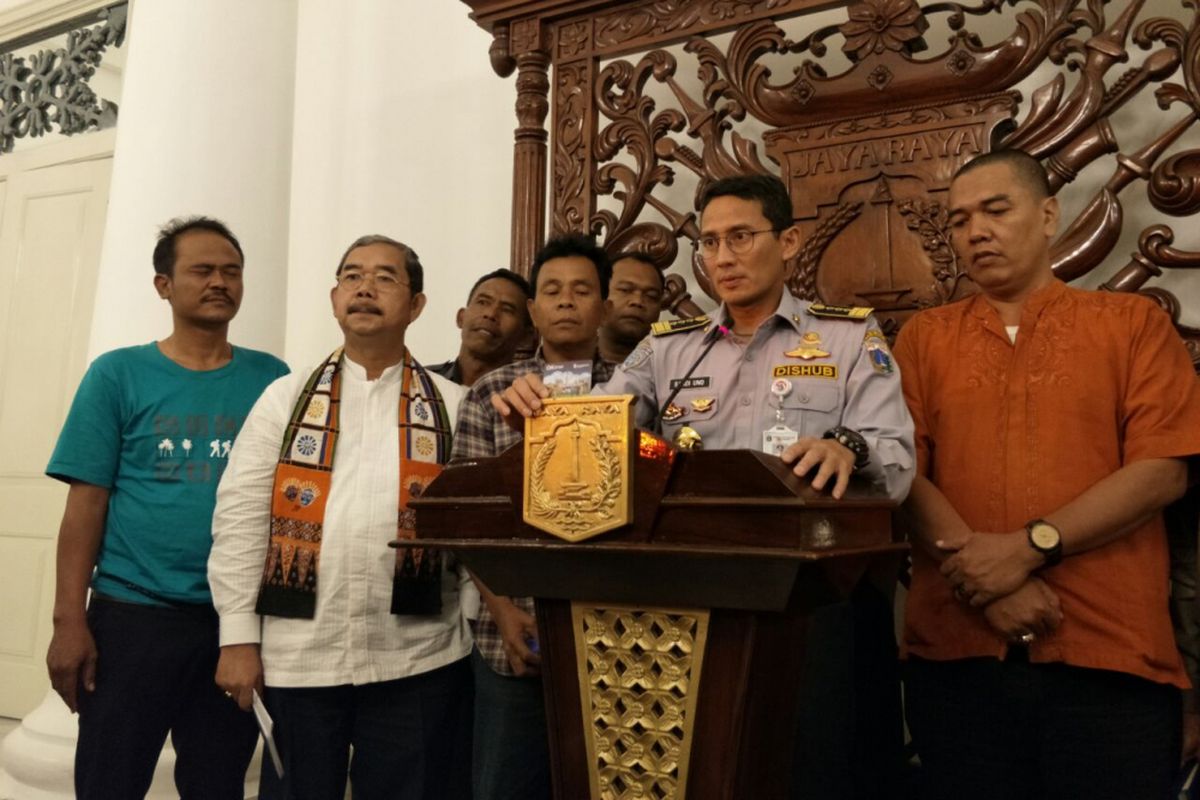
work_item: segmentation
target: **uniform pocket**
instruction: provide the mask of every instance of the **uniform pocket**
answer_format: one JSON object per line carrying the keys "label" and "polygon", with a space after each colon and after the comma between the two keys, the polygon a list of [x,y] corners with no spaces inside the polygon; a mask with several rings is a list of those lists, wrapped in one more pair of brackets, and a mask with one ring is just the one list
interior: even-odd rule
{"label": "uniform pocket", "polygon": [[793,390],[780,402],[785,424],[797,432],[803,437],[820,437],[829,429],[838,425],[841,418],[841,388],[833,385],[816,385],[799,381],[793,381]]}

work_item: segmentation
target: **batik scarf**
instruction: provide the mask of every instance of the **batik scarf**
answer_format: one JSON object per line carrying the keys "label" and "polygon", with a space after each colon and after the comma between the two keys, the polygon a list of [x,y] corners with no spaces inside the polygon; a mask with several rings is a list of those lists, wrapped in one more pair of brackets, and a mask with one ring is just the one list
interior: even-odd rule
{"label": "batik scarf", "polygon": [[[323,524],[335,463],[343,358],[340,347],[308,379],[294,408],[284,436],[273,485],[269,547],[256,609],[260,615],[312,619],[315,613]],[[441,396],[427,372],[405,352],[398,416],[400,480],[397,531],[398,540],[415,538],[415,512],[407,507],[439,473],[450,455],[452,427]],[[398,549],[391,606],[393,614],[438,614],[441,609],[441,560],[439,552],[410,547]]]}

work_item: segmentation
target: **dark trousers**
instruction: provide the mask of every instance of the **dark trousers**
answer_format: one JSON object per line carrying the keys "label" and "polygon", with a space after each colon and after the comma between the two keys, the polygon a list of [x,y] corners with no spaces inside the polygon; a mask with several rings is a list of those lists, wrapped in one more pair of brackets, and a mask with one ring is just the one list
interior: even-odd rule
{"label": "dark trousers", "polygon": [[469,661],[465,658],[449,665],[408,678],[368,684],[310,688],[266,688],[264,701],[274,722],[274,735],[285,771],[280,781],[268,756],[263,757],[260,800],[343,800],[348,774],[353,798],[360,800],[452,800],[469,797],[470,712],[472,688]]}
{"label": "dark trousers", "polygon": [[549,800],[551,795],[547,724],[545,716],[542,680],[498,675],[476,650],[472,654],[475,689],[473,777],[474,800]]}
{"label": "dark trousers", "polygon": [[900,683],[891,598],[869,582],[860,583],[847,601],[820,608],[810,615],[795,737],[790,797],[806,800],[873,800],[895,796],[903,765],[903,728]]}
{"label": "dark trousers", "polygon": [[93,596],[87,618],[98,652],[95,692],[80,691],[78,742],[75,763],[76,797],[86,800],[141,798],[148,792],[165,739],[169,732],[176,752],[175,783],[182,800],[241,800],[244,796],[244,777],[256,744],[257,728],[252,717],[223,695],[214,682],[218,650],[217,616],[211,607],[172,608],[121,602]]}
{"label": "dark trousers", "polygon": [[974,659],[940,662],[912,659],[906,664],[905,677],[908,722],[922,763],[922,800],[1073,800],[1166,800],[1179,761],[1181,744],[1180,690],[1122,673],[1053,664],[1031,664],[1018,653],[1007,660]]}

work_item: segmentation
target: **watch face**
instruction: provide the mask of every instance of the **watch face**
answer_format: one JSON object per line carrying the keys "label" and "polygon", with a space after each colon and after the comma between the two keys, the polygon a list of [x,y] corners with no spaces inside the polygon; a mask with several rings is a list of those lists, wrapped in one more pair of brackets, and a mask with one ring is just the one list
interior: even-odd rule
{"label": "watch face", "polygon": [[1060,535],[1057,529],[1053,526],[1044,522],[1039,522],[1032,525],[1030,532],[1030,538],[1036,548],[1040,550],[1049,550],[1058,546],[1060,541]]}

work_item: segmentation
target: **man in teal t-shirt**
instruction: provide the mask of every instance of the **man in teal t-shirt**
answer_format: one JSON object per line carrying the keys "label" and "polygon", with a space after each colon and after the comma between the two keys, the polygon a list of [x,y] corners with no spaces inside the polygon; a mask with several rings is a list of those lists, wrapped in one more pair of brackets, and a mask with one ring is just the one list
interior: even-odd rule
{"label": "man in teal t-shirt", "polygon": [[206,577],[216,487],[241,424],[265,387],[288,371],[282,361],[268,354],[229,345],[226,331],[241,302],[243,257],[239,242],[220,221],[199,217],[168,222],[154,250],[155,288],[172,307],[173,333],[163,341],[111,351],[97,358],[83,377],[46,472],[71,485],[59,537],[54,632],[47,657],[53,687],[80,719],[75,771],[76,796],[82,798],[145,796],[168,731],[177,752],[176,785],[182,797],[242,798],[244,775],[257,740],[254,721],[216,688],[217,624]]}

